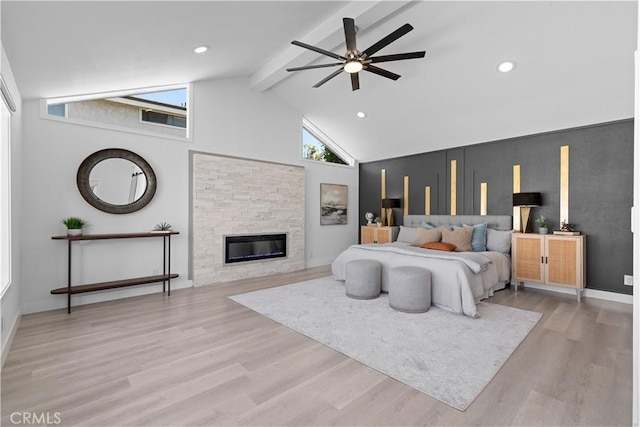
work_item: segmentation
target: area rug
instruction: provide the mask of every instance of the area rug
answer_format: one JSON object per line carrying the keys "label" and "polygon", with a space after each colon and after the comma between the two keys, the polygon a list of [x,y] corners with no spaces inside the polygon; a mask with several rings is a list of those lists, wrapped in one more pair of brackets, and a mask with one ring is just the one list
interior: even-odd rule
{"label": "area rug", "polygon": [[229,298],[271,319],[305,335],[409,386],[459,410],[464,411],[482,391],[541,318],[542,314],[485,302],[478,304],[479,318],[475,319],[432,306],[428,312],[420,314],[409,314],[396,311],[389,307],[387,293],[374,300],[357,300],[346,297],[343,283],[328,277],[233,296]]}

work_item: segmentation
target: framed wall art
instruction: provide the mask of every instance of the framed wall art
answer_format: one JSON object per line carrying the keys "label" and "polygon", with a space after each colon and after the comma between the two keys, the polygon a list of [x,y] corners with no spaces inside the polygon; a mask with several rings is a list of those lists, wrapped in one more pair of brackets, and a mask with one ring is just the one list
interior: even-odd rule
{"label": "framed wall art", "polygon": [[347,192],[348,188],[347,185],[335,184],[321,183],[320,194],[320,225],[338,225],[347,224],[347,207],[348,203]]}

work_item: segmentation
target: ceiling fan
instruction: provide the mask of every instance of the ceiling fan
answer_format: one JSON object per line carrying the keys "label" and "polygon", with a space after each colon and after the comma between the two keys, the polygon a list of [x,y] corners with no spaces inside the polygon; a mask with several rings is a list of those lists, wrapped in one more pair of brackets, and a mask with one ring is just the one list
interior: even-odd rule
{"label": "ceiling fan", "polygon": [[344,71],[350,74],[352,89],[354,91],[360,89],[358,72],[363,70],[394,80],[398,80],[401,76],[371,64],[376,63],[410,59],[421,58],[425,57],[425,51],[376,56],[372,55],[411,31],[413,27],[407,23],[361,52],[356,48],[356,28],[354,18],[343,18],[343,23],[347,50],[344,56],[333,53],[324,49],[294,40],[292,44],[305,48],[341,61],[333,63],[287,68],[288,72],[337,66],[341,67],[312,87],[317,88],[321,86]]}

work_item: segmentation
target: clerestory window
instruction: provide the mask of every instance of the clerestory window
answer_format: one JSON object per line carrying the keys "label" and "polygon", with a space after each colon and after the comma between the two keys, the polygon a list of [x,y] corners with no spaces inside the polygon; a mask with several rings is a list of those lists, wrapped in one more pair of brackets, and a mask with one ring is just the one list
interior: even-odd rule
{"label": "clerestory window", "polygon": [[138,133],[158,135],[168,137],[189,139],[190,130],[189,97],[189,85],[174,86],[95,94],[77,97],[71,97],[51,99],[44,101],[43,117],[54,120],[68,121],[74,123],[107,128]]}
{"label": "clerestory window", "polygon": [[355,160],[350,156],[314,125],[307,120],[303,118],[302,141],[302,156],[304,159],[322,162],[353,166]]}

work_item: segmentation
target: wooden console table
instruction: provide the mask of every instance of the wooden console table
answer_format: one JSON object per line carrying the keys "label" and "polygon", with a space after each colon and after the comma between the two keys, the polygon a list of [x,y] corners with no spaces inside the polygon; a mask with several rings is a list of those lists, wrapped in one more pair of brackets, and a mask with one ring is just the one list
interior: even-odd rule
{"label": "wooden console table", "polygon": [[[171,274],[171,235],[180,234],[174,230],[169,232],[152,232],[130,233],[106,234],[92,234],[76,236],[71,236],[65,235],[52,237],[53,240],[67,240],[68,244],[68,282],[66,287],[59,288],[51,290],[51,294],[67,294],[68,310],[69,314],[71,311],[71,295],[76,294],[152,283],[163,281],[163,292],[168,291],[168,296],[170,296],[171,279],[179,277],[179,274]],[[162,275],[158,275],[82,285],[71,286],[72,256],[72,242],[77,241],[139,238],[140,238],[163,237],[163,271]]]}

